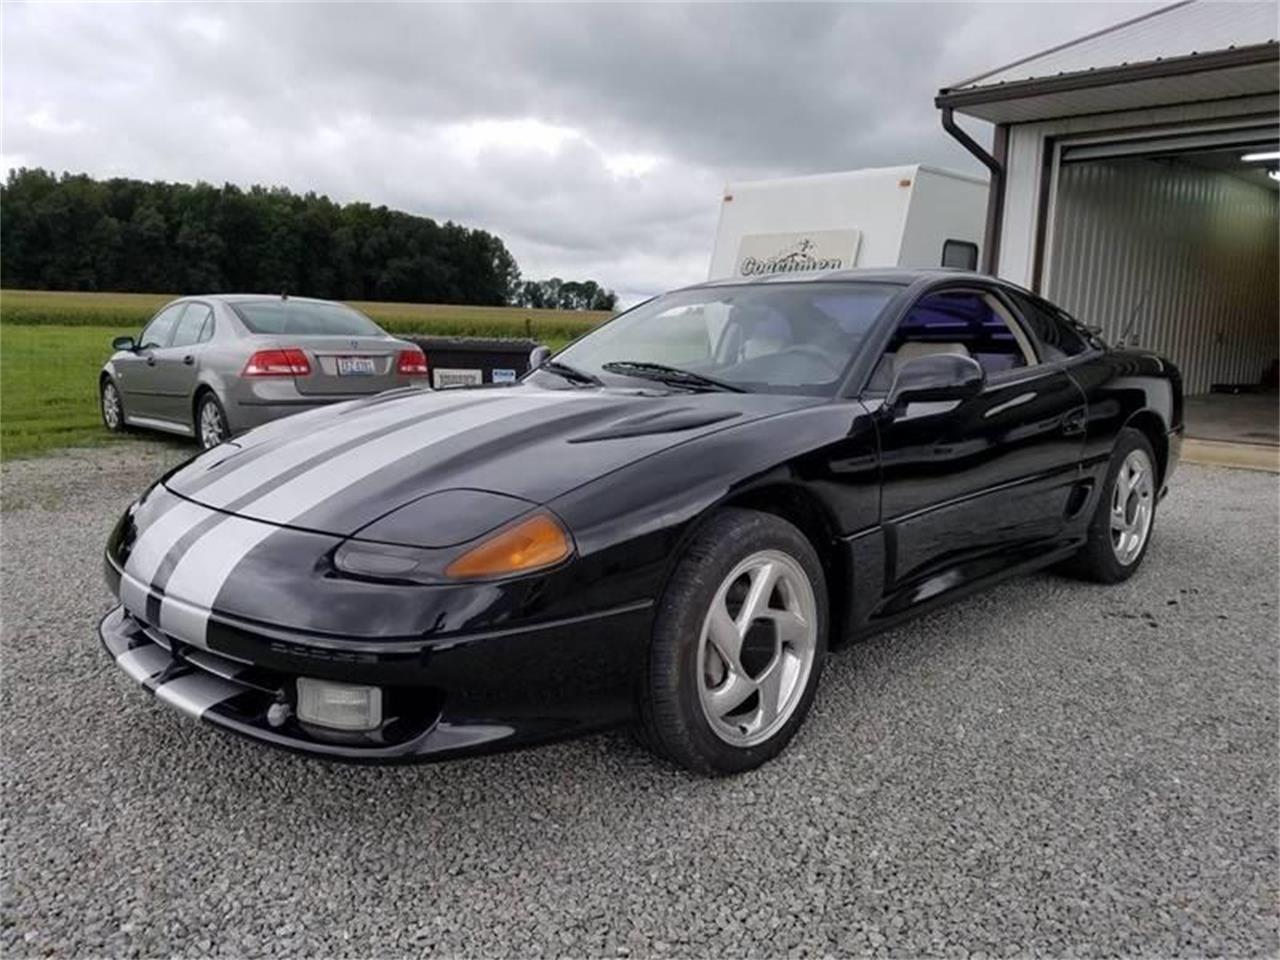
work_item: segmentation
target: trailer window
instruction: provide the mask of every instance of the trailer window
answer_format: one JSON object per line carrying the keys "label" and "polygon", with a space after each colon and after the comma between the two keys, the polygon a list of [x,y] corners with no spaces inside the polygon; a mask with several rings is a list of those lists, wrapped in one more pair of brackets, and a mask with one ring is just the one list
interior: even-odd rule
{"label": "trailer window", "polygon": [[978,265],[978,246],[971,242],[952,239],[944,240],[941,262],[941,266],[949,268],[957,268],[972,271],[976,270]]}

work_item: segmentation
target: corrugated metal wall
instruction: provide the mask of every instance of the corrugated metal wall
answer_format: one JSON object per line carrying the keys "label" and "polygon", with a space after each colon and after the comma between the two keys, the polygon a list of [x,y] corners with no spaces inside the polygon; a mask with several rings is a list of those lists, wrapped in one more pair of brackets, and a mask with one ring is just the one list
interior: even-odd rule
{"label": "corrugated metal wall", "polygon": [[1149,290],[1135,324],[1138,345],[1169,357],[1181,368],[1186,394],[1207,393],[1211,384],[1257,382],[1264,367],[1280,354],[1280,242],[1277,235],[1277,193],[1222,172],[1170,160],[1127,159],[1062,164],[1059,173],[1047,283],[1047,295],[1086,323],[1100,324],[1109,340],[1119,338],[1140,298]]}

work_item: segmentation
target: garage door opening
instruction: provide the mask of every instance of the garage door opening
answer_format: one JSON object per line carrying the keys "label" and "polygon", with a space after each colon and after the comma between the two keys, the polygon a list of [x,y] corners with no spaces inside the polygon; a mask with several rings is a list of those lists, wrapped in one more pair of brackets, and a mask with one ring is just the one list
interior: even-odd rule
{"label": "garage door opening", "polygon": [[1187,436],[1205,440],[1280,446],[1280,234],[1277,142],[1273,125],[1264,135],[1248,130],[1057,147],[1050,206],[1046,212],[1041,289],[1085,322],[1100,325],[1111,343],[1121,339],[1165,355],[1180,367],[1185,381]]}

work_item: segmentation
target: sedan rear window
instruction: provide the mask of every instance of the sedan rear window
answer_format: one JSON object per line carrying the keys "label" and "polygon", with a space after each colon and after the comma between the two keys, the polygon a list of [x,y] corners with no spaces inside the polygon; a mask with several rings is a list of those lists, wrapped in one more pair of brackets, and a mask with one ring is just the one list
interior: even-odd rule
{"label": "sedan rear window", "polygon": [[234,308],[250,331],[255,334],[366,336],[381,336],[384,332],[369,319],[355,310],[336,303],[276,299],[235,303]]}

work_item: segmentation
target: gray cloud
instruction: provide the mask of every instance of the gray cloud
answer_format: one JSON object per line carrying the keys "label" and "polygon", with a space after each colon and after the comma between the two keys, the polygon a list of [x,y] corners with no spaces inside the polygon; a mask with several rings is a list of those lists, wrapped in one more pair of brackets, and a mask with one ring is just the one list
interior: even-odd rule
{"label": "gray cloud", "polygon": [[503,236],[528,276],[593,276],[631,299],[704,276],[722,184],[738,179],[920,161],[980,170],[941,130],[931,100],[939,86],[1148,9],[1154,4],[880,4],[598,5],[218,4],[185,5],[5,5],[3,163],[147,178],[268,183],[374,202],[489,229]]}

